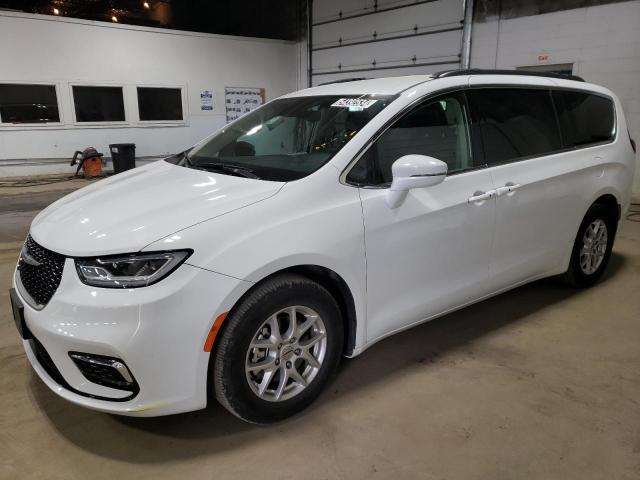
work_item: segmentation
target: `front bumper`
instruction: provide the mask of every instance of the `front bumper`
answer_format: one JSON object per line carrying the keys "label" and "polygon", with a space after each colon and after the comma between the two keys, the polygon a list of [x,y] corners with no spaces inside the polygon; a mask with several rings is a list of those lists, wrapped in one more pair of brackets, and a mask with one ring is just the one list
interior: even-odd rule
{"label": "front bumper", "polygon": [[[43,361],[42,353],[33,340],[23,340],[27,356],[38,375],[51,389],[65,399],[82,406],[105,412],[136,416],[158,416],[200,409],[207,405],[207,377],[209,354],[202,347],[217,315],[230,309],[235,301],[250,287],[251,283],[185,264],[157,284],[137,289],[111,289],[91,287],[79,281],[72,259],[66,258],[60,285],[48,304],[41,310],[33,309],[21,295],[26,326],[48,355],[55,368]],[[131,392],[100,385],[86,379],[69,355],[71,351],[119,358],[124,361],[139,385],[139,391],[133,397]]]}

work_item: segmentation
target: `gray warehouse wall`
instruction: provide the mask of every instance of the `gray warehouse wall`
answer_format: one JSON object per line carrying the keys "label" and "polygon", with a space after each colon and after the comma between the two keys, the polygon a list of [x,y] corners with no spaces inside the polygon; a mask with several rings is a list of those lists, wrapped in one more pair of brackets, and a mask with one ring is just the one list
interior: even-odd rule
{"label": "gray warehouse wall", "polygon": [[[478,2],[472,36],[471,66],[477,68],[514,68],[532,66],[539,69],[552,68],[556,65],[572,65],[573,73],[584,77],[586,81],[602,85],[610,89],[621,99],[632,137],[640,141],[640,1],[617,2],[527,16],[520,16],[525,11],[503,8],[501,12],[490,8],[492,1]],[[634,190],[635,196],[640,196],[640,156],[638,156]],[[545,2],[530,2],[540,8]],[[506,0],[505,4],[514,3]]]}

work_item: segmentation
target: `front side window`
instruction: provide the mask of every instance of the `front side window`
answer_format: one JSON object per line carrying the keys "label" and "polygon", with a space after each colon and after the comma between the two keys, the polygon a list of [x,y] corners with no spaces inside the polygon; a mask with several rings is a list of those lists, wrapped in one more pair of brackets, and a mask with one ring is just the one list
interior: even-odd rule
{"label": "front side window", "polygon": [[470,89],[467,94],[472,114],[473,125],[481,139],[485,154],[485,162],[489,165],[511,161],[521,158],[550,153],[561,148],[560,136],[549,91],[540,89],[500,88]]}
{"label": "front side window", "polygon": [[193,149],[182,163],[186,166],[274,181],[289,181],[305,177],[325,164],[365,126],[368,122],[391,102],[396,97],[359,95],[361,96],[318,96],[287,98],[273,101],[245,115]]}
{"label": "front side window", "polygon": [[346,180],[353,184],[380,185],[390,184],[392,180],[391,166],[400,157],[410,154],[419,154],[433,157],[447,163],[449,174],[473,168],[469,131],[464,96],[457,94],[451,94],[428,101],[412,110],[389,127],[372,145],[351,170]]}
{"label": "front side window", "polygon": [[77,122],[121,122],[125,121],[125,116],[123,92],[122,87],[100,86],[72,86],[73,96],[76,119]]}
{"label": "front side window", "polygon": [[37,124],[53,122],[60,122],[56,91],[55,85],[23,84],[0,84],[0,123],[23,124]]}
{"label": "front side window", "polygon": [[180,88],[142,87],[137,87],[137,92],[139,115],[140,121],[179,121],[183,120],[182,100],[182,92]]}
{"label": "front side window", "polygon": [[579,147],[612,140],[615,133],[614,108],[611,100],[602,96],[582,92],[570,91],[554,91],[553,96],[557,111],[564,144],[565,147]]}

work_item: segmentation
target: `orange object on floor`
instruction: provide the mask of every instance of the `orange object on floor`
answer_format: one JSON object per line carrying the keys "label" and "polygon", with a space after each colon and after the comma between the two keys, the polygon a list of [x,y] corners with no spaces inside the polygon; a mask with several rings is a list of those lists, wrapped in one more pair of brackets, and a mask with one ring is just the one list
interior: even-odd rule
{"label": "orange object on floor", "polygon": [[82,164],[82,169],[85,177],[97,177],[102,176],[102,161],[100,157],[93,157],[95,158],[85,159]]}
{"label": "orange object on floor", "polygon": [[75,177],[79,174],[81,168],[85,177],[87,178],[102,177],[102,160],[103,154],[98,152],[94,147],[89,147],[82,151],[76,151],[71,161],[70,166],[78,165],[76,170]]}

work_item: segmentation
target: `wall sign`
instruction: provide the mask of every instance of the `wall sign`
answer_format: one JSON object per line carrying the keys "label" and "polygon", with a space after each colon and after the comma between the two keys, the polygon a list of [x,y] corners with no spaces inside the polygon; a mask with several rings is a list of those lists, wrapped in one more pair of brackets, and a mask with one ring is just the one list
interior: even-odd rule
{"label": "wall sign", "polygon": [[537,54],[537,62],[545,64],[550,62],[550,54],[547,53]]}
{"label": "wall sign", "polygon": [[200,94],[200,98],[201,108],[202,111],[213,111],[213,90],[202,90]]}
{"label": "wall sign", "polygon": [[265,103],[265,88],[239,87],[225,87],[225,97],[226,119],[226,123],[233,121]]}

